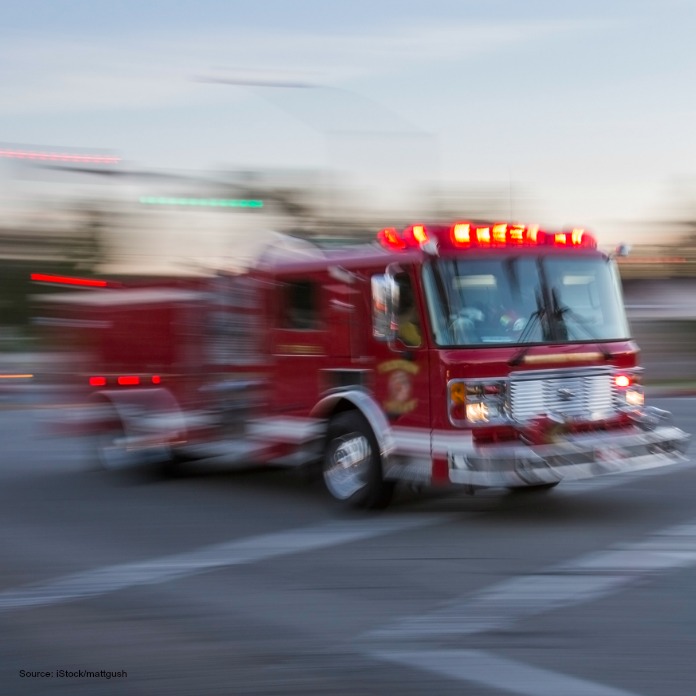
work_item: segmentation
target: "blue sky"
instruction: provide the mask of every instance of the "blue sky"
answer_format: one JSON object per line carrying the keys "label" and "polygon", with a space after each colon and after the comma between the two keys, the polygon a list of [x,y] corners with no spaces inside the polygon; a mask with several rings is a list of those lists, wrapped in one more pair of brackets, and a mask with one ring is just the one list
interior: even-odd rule
{"label": "blue sky", "polygon": [[[173,170],[250,169],[261,168],[343,168],[375,190],[393,180],[418,185],[508,188],[513,192],[512,214],[527,213],[548,224],[585,224],[607,239],[645,241],[653,235],[651,221],[683,218],[696,194],[696,93],[692,85],[696,69],[696,2],[689,0],[551,2],[438,0],[255,0],[251,2],[200,0],[195,2],[23,0],[4,4],[0,26],[0,142],[117,153],[131,166]],[[313,88],[251,87],[207,83],[198,77],[308,83]]]}

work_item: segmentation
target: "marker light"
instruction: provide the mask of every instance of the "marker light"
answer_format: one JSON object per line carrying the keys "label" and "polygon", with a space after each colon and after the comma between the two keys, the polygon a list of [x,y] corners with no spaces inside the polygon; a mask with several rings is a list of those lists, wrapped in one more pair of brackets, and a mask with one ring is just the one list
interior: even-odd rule
{"label": "marker light", "polygon": [[161,382],[161,377],[158,375],[153,375],[151,379],[151,382],[154,384],[160,384]]}
{"label": "marker light", "polygon": [[106,384],[106,378],[101,376],[93,376],[89,378],[89,385],[94,387],[105,386]]}
{"label": "marker light", "polygon": [[392,227],[381,229],[378,235],[378,241],[386,248],[392,250],[402,250],[406,249],[406,243],[399,235],[396,229]]}
{"label": "marker light", "polygon": [[140,378],[137,376],[119,376],[117,379],[117,383],[122,386],[131,386],[140,384]]}
{"label": "marker light", "polygon": [[619,374],[614,377],[614,382],[617,387],[621,388],[625,388],[631,385],[631,380],[629,376],[623,374]]}

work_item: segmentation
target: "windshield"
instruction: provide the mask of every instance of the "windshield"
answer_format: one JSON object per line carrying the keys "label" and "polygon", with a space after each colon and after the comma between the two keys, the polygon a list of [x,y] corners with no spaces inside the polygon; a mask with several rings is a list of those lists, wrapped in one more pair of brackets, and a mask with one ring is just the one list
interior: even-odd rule
{"label": "windshield", "polygon": [[425,266],[423,271],[426,299],[436,345],[444,346],[469,346],[495,344],[586,342],[627,339],[629,332],[622,303],[620,287],[614,265],[602,257],[532,256],[497,258],[438,259]]}

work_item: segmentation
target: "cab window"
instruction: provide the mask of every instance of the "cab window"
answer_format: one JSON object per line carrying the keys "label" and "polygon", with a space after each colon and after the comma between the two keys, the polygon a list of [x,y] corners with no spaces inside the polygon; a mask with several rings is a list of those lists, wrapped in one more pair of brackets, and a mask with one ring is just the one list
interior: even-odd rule
{"label": "cab window", "polygon": [[281,327],[287,329],[306,330],[320,329],[319,293],[315,282],[304,280],[286,282],[282,289],[282,306]]}

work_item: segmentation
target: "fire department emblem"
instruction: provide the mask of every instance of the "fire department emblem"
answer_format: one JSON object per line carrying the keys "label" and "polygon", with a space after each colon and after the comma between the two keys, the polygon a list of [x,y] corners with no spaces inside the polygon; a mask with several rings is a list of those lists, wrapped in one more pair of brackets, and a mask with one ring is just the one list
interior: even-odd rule
{"label": "fire department emblem", "polygon": [[385,412],[390,415],[397,416],[411,412],[416,408],[418,401],[413,395],[413,377],[419,370],[419,366],[405,360],[394,360],[381,364],[378,369],[380,373],[387,373],[387,393],[384,405]]}

